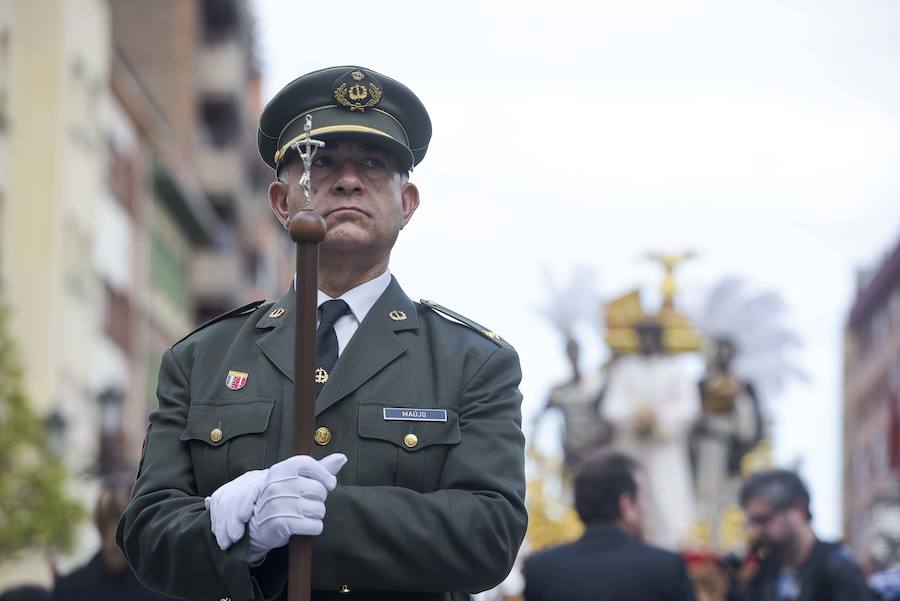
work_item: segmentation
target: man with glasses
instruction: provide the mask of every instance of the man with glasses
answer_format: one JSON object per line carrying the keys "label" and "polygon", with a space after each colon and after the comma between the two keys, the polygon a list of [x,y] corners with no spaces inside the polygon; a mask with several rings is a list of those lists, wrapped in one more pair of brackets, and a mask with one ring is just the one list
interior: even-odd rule
{"label": "man with glasses", "polygon": [[744,589],[732,598],[742,601],[867,601],[872,598],[861,571],[848,552],[841,544],[820,541],[813,531],[811,523],[810,498],[807,488],[795,473],[785,470],[772,470],[755,474],[744,483],[739,499],[746,516],[752,544],[760,549],[761,562]]}

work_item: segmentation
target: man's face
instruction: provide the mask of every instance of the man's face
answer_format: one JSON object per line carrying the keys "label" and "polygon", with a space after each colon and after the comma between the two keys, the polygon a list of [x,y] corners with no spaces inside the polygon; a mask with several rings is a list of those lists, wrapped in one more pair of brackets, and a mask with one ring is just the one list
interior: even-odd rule
{"label": "man's face", "polygon": [[[322,245],[323,252],[372,253],[379,257],[389,255],[400,230],[407,224],[418,205],[418,190],[397,171],[394,159],[385,151],[373,145],[353,140],[338,140],[329,142],[315,154],[311,171],[312,208],[324,218],[328,227],[326,238]],[[287,184],[274,181],[269,190],[270,203],[284,225],[292,215],[306,206],[305,196],[299,182],[302,166],[300,159],[294,159],[286,170]]]}
{"label": "man's face", "polygon": [[744,508],[748,531],[752,542],[757,543],[774,551],[783,551],[790,547],[795,537],[795,530],[792,523],[790,513],[797,510],[793,509],[775,509],[767,499],[757,497],[749,499]]}
{"label": "man's face", "polygon": [[649,325],[641,325],[637,330],[639,338],[640,352],[645,355],[656,354],[662,352],[662,331],[661,327],[655,324]]}

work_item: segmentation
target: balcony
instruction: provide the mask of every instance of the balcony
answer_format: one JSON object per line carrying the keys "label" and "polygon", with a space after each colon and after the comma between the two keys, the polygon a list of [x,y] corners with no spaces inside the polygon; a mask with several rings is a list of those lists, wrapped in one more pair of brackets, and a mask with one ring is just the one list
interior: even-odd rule
{"label": "balcony", "polygon": [[247,84],[248,72],[248,62],[246,52],[235,39],[227,39],[204,46],[200,53],[198,75],[199,75],[198,88],[201,94],[220,96],[233,95],[242,97]]}
{"label": "balcony", "polygon": [[232,306],[238,303],[244,288],[242,282],[245,276],[240,250],[235,244],[227,249],[220,249],[197,252],[194,256],[192,268],[192,290],[194,297],[201,300],[208,299],[222,300],[225,306]]}
{"label": "balcony", "polygon": [[201,187],[207,195],[220,197],[239,196],[247,186],[244,158],[239,148],[235,147],[206,147],[201,149],[197,156],[197,176]]}

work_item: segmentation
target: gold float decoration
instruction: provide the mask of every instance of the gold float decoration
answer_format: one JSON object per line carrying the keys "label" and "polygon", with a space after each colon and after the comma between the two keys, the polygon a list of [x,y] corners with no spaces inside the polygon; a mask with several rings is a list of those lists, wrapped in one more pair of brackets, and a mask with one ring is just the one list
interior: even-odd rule
{"label": "gold float decoration", "polygon": [[663,348],[666,353],[673,354],[700,351],[703,347],[703,340],[700,334],[695,330],[687,317],[675,308],[675,299],[678,289],[674,271],[683,263],[696,255],[691,252],[678,254],[651,253],[648,257],[662,265],[665,272],[661,286],[663,300],[661,308],[656,315],[649,315],[644,309],[639,290],[634,290],[614,299],[604,307],[604,317],[607,330],[605,341],[615,355],[633,354],[639,350],[640,339],[636,330],[640,324],[655,323],[661,327]]}
{"label": "gold float decoration", "polygon": [[559,478],[563,488],[571,488],[567,475],[560,461],[547,458],[530,446],[527,455],[531,463],[537,470],[538,474],[527,481],[526,505],[529,517],[526,540],[531,552],[574,541],[582,535],[584,526],[573,507],[559,499],[547,494],[544,485],[548,478]]}

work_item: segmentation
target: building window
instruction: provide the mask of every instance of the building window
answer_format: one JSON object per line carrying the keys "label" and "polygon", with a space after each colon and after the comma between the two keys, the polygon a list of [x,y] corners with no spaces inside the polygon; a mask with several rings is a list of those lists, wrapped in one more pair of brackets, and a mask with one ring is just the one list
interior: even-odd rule
{"label": "building window", "polygon": [[888,315],[885,307],[881,307],[876,311],[871,323],[871,338],[873,349],[879,348],[885,343],[888,338],[890,329]]}
{"label": "building window", "polygon": [[127,157],[121,154],[114,148],[110,144],[109,149],[109,171],[108,178],[110,189],[114,197],[134,216],[137,206],[134,185],[134,162]]}
{"label": "building window", "polygon": [[204,37],[207,42],[218,42],[235,36],[240,27],[240,10],[235,0],[203,0],[203,17]]}
{"label": "building window", "polygon": [[158,401],[156,392],[158,381],[158,375],[161,363],[161,352],[159,353],[148,353],[145,359],[146,379],[145,377],[146,387],[146,407],[148,412],[152,411],[158,408]]}
{"label": "building window", "polygon": [[85,261],[84,257],[89,257],[92,246],[91,237],[78,225],[78,221],[74,219],[69,219],[70,226],[64,229],[62,237],[64,271],[63,276],[66,287],[75,297],[86,301],[90,285],[92,269],[91,261]]}
{"label": "building window", "polygon": [[900,284],[894,288],[894,289],[890,297],[888,309],[891,325],[891,333],[900,332]]}
{"label": "building window", "polygon": [[189,273],[186,258],[180,255],[175,248],[164,239],[160,232],[154,230],[151,235],[150,278],[152,285],[157,289],[181,311],[187,312],[190,306]]}
{"label": "building window", "polygon": [[237,207],[238,201],[234,194],[230,193],[223,194],[208,193],[207,196],[213,208],[217,215],[225,224],[232,225],[237,224]]}
{"label": "building window", "polygon": [[132,348],[130,327],[131,319],[131,305],[127,296],[114,289],[107,283],[105,289],[106,300],[105,329],[108,336],[126,353],[130,354]]}
{"label": "building window", "polygon": [[[5,191],[1,184],[0,187],[0,232],[4,232],[4,221],[5,199]],[[0,272],[0,299],[5,298],[4,292],[5,280],[5,275],[1,269]],[[0,270],[4,264],[2,249],[2,245],[0,245]]]}
{"label": "building window", "polygon": [[5,26],[0,26],[0,133],[6,132],[8,125],[8,75],[10,71],[9,51],[10,45],[10,30]]}
{"label": "building window", "polygon": [[227,98],[205,98],[200,105],[201,121],[203,129],[202,134],[203,139],[213,147],[220,148],[237,143],[240,138],[243,120],[233,99]]}

